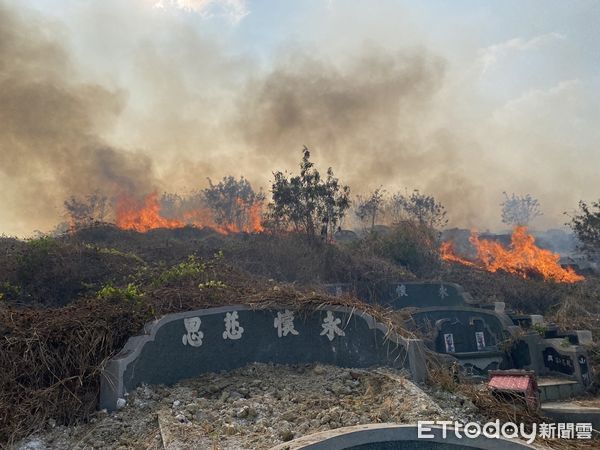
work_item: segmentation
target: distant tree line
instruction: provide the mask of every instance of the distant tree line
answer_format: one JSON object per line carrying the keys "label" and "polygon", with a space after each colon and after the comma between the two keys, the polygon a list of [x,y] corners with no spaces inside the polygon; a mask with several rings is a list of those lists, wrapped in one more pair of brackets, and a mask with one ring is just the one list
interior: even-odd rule
{"label": "distant tree line", "polygon": [[355,214],[365,228],[374,229],[379,220],[392,224],[397,224],[404,221],[411,221],[433,229],[443,228],[448,223],[445,207],[431,195],[424,194],[415,189],[411,194],[398,192],[389,197],[382,188],[378,188],[365,196],[357,195],[355,203]]}
{"label": "distant tree line", "polygon": [[[262,191],[256,191],[247,179],[226,176],[217,183],[208,178],[208,187],[188,195],[164,193],[160,199],[161,213],[168,217],[181,218],[187,211],[209,211],[213,222],[220,225],[228,225],[237,230],[247,230],[250,221],[257,221],[257,214],[266,230],[273,232],[295,232],[305,234],[311,241],[319,237],[329,241],[352,206],[356,218],[366,230],[374,231],[378,224],[398,225],[404,223],[413,223],[411,234],[418,229],[426,230],[427,241],[431,241],[431,231],[439,230],[448,224],[446,209],[437,199],[418,190],[390,194],[381,187],[365,194],[356,196],[353,203],[350,199],[350,188],[338,180],[330,166],[323,176],[311,160],[310,150],[304,146],[298,174],[275,171],[270,189],[271,201],[265,205],[266,197]],[[64,204],[71,229],[109,220],[112,212],[111,199],[98,192],[82,197],[71,196]],[[569,225],[578,239],[582,250],[589,254],[600,255],[600,201],[589,203],[580,201],[578,211],[572,216]],[[502,222],[512,226],[530,225],[534,219],[542,215],[539,201],[529,194],[521,195],[504,193],[504,201],[500,204]]]}

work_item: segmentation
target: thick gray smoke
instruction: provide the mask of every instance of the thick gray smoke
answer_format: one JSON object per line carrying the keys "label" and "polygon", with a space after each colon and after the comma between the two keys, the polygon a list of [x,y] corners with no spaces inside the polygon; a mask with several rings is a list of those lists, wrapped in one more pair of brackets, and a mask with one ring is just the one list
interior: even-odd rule
{"label": "thick gray smoke", "polygon": [[71,195],[81,195],[97,190],[109,196],[115,196],[122,193],[137,194],[152,189],[156,182],[152,177],[152,164],[150,158],[140,153],[127,152],[107,145],[100,136],[104,129],[117,118],[123,102],[121,93],[112,92],[101,86],[78,83],[76,71],[57,36],[61,33],[49,23],[20,17],[0,2],[0,175],[9,183],[3,183],[2,208],[6,216],[8,210],[32,227],[23,233],[29,232],[35,227],[48,227],[60,219],[62,201]]}
{"label": "thick gray smoke", "polygon": [[232,128],[239,130],[246,145],[257,150],[257,157],[277,166],[289,167],[291,161],[298,161],[298,142],[316,150],[317,159],[335,168],[337,173],[358,192],[383,186],[390,191],[416,187],[435,193],[453,213],[463,218],[476,215],[476,188],[462,173],[463,156],[457,140],[451,133],[430,128],[429,122],[436,113],[437,96],[444,82],[445,65],[443,60],[424,51],[391,53],[377,48],[368,48],[347,61],[337,64],[301,54],[294,55],[281,62],[269,73],[248,83],[239,100],[238,109],[239,118]]}
{"label": "thick gray smoke", "polygon": [[[303,144],[309,146],[320,169],[332,166],[337,176],[357,194],[383,186],[389,192],[419,189],[445,204],[451,226],[484,228],[499,227],[502,192],[529,193],[539,199],[544,214],[537,224],[557,226],[564,221],[562,213],[593,191],[594,169],[599,163],[591,119],[594,109],[581,103],[586,97],[582,82],[567,81],[547,90],[536,90],[491,107],[474,86],[483,71],[477,60],[463,67],[409,39],[395,22],[377,39],[381,15],[370,15],[352,41],[346,42],[355,30],[348,25],[348,18],[330,23],[316,21],[310,35],[315,42],[285,42],[267,58],[223,34],[211,32],[163,11],[142,8],[147,2],[74,2],[69,25],[44,19],[40,14],[0,4],[0,231],[25,235],[36,229],[49,230],[62,219],[64,199],[97,191],[112,198],[123,193],[140,196],[155,191],[191,191],[205,187],[207,177],[217,180],[226,175],[245,176],[256,187],[267,188],[274,170],[297,170]],[[366,44],[362,36],[375,36],[376,44]]]}

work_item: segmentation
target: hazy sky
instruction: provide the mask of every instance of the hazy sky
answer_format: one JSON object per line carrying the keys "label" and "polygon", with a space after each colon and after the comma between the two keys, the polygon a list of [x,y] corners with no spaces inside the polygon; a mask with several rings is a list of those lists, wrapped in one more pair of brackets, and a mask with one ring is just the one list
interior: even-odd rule
{"label": "hazy sky", "polygon": [[295,170],[304,144],[310,146],[319,165],[330,166],[357,194],[382,185],[389,191],[417,188],[438,197],[446,206],[451,225],[484,229],[501,227],[499,208],[503,190],[538,197],[545,215],[535,221],[538,228],[563,225],[563,211],[575,209],[578,200],[600,199],[600,1],[385,1],[121,0],[0,0],[0,233],[26,235],[35,229],[48,230],[63,219],[62,202],[66,197],[99,190],[110,195],[190,190],[206,186],[206,178],[246,175],[255,185],[267,188],[273,170]]}

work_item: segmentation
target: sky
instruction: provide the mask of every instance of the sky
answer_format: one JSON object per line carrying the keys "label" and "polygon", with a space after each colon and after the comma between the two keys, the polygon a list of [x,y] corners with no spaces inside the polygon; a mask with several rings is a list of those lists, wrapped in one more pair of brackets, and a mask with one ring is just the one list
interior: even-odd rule
{"label": "sky", "polygon": [[451,227],[501,230],[500,207],[504,191],[539,198],[543,215],[534,222],[536,228],[562,227],[567,220],[563,212],[575,210],[578,201],[600,199],[600,0],[522,1],[194,0],[0,0],[0,234],[27,236],[35,230],[48,231],[64,219],[64,199],[97,191],[113,197],[122,194],[142,196],[154,191],[190,192],[226,175],[245,176],[256,186],[268,189],[273,170],[296,170],[303,144],[309,146],[320,168],[332,166],[336,175],[358,195],[382,186],[389,192],[418,190],[436,196],[446,207]]}

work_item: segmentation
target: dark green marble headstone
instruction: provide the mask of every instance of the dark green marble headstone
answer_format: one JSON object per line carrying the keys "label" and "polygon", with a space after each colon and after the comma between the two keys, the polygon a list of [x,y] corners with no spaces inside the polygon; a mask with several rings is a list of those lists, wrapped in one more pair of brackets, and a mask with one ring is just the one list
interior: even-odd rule
{"label": "dark green marble headstone", "polygon": [[124,374],[124,383],[127,391],[142,383],[157,383],[172,384],[182,379],[193,377],[205,372],[215,372],[234,369],[253,362],[268,362],[287,364],[318,362],[350,367],[364,367],[376,365],[388,365],[402,367],[404,352],[399,344],[383,341],[383,333],[370,329],[364,319],[332,311],[332,317],[341,321],[337,328],[345,335],[340,335],[334,332],[331,340],[327,334],[323,335],[323,322],[327,317],[327,311],[318,311],[305,318],[292,311],[294,330],[280,337],[274,324],[279,314],[286,314],[284,310],[237,311],[238,321],[243,330],[240,339],[224,338],[226,312],[194,317],[201,319],[199,331],[203,333],[201,345],[184,344],[183,340],[187,335],[184,319],[174,320],[160,327],[153,341],[147,343],[136,360],[129,364]]}
{"label": "dark green marble headstone", "polygon": [[284,308],[268,310],[254,310],[239,305],[167,315],[146,327],[146,334],[131,338],[121,352],[109,362],[103,373],[100,403],[102,407],[113,409],[117,399],[141,384],[170,384],[208,372],[228,371],[255,362],[282,364],[296,364],[317,362],[345,367],[385,366],[398,368],[407,367],[416,378],[423,379],[425,369],[421,340],[409,340],[388,332],[387,328],[365,313],[341,307],[334,307],[302,313]]}
{"label": "dark green marble headstone", "polygon": [[461,287],[452,283],[426,283],[404,282],[398,282],[388,284],[382,299],[382,303],[390,305],[395,309],[401,309],[407,307],[416,307],[420,308],[435,307],[466,306],[465,295]]}

